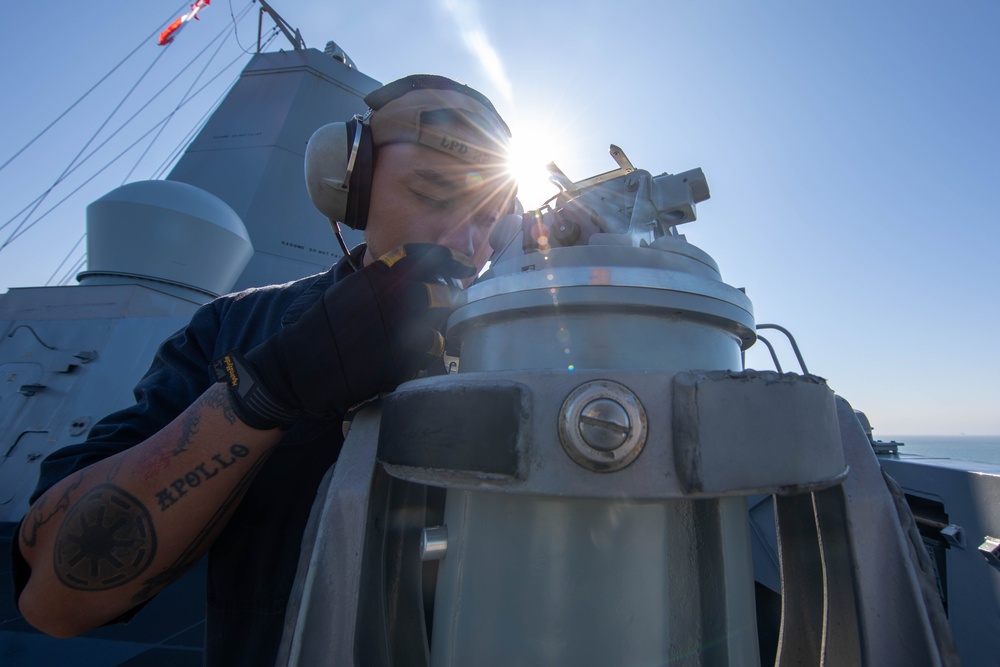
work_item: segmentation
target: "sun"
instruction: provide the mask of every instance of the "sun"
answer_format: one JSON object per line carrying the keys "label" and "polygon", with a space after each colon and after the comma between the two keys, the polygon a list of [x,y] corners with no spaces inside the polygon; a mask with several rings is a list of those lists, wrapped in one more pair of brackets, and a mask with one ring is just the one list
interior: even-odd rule
{"label": "sun", "polygon": [[562,152],[558,140],[558,135],[541,126],[526,124],[522,124],[517,130],[511,140],[510,155],[508,169],[518,184],[518,198],[526,210],[537,208],[549,198],[558,192],[558,188],[550,181],[546,165],[559,158]]}

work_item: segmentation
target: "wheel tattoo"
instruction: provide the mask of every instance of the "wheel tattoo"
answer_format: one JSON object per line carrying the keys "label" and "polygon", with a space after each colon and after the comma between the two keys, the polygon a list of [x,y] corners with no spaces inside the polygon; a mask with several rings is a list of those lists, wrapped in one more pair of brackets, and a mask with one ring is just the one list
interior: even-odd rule
{"label": "wheel tattoo", "polygon": [[110,484],[104,484],[96,487],[73,506],[60,527],[56,540],[54,567],[59,579],[68,587],[80,590],[97,591],[115,588],[139,576],[152,563],[156,550],[156,539],[150,514],[140,501],[122,489]]}

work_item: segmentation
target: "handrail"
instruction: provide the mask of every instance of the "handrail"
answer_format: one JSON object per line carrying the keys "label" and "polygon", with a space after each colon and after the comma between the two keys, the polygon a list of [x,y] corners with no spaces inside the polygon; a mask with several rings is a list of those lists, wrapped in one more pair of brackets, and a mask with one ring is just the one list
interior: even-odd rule
{"label": "handrail", "polygon": [[757,339],[761,342],[765,344],[769,351],[773,362],[778,373],[784,373],[780,363],[778,359],[774,348],[770,342],[764,337],[758,334]]}
{"label": "handrail", "polygon": [[[799,364],[803,374],[809,374],[805,363],[798,346],[793,336],[788,330],[781,326],[776,324],[757,324],[756,329],[774,329],[784,334],[788,339]],[[772,350],[772,356],[774,356],[773,348]],[[766,343],[770,349],[770,345]]]}

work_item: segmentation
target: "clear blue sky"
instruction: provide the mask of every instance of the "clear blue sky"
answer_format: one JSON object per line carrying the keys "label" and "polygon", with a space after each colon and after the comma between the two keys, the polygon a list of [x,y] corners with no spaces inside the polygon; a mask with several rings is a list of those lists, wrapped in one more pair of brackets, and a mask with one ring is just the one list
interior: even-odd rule
{"label": "clear blue sky", "polygon": [[[418,0],[361,3],[273,0],[277,10],[315,47],[335,39],[365,73],[384,82],[414,72],[440,73],[470,83],[491,96],[519,136],[550,144],[549,155],[575,181],[611,167],[607,144],[621,145],[635,165],[656,173],[703,167],[714,196],[699,207],[700,220],[681,231],[718,261],[727,283],[746,288],[760,322],[779,322],[795,333],[811,371],[824,377],[884,434],[1000,434],[997,333],[1000,328],[1000,216],[996,199],[1000,177],[1000,4],[993,2],[743,0],[602,2]],[[14,4],[4,8],[7,37],[2,44],[0,164],[71,103],[163,21],[180,14],[181,4],[159,0],[111,5],[58,1]],[[123,73],[0,174],[0,225],[51,185],[125,92],[122,81],[134,81],[159,52],[149,39]],[[45,283],[83,232],[85,204],[121,183],[140,155],[138,148],[0,254],[0,288]],[[184,65],[194,74],[209,57],[195,55],[231,21],[228,0],[215,0],[162,57],[155,84],[144,85],[115,118],[125,118]],[[246,62],[242,61],[178,114],[129,180],[147,179]],[[142,131],[166,115],[190,82],[189,77],[151,105]],[[231,36],[210,69],[212,75],[241,53]],[[248,47],[256,38],[256,8],[239,25],[239,38]],[[748,356],[749,366],[770,367],[756,348]],[[54,190],[38,214],[63,197],[71,188]],[[794,366],[790,351],[779,346],[787,370]],[[235,14],[246,7],[245,0],[231,0]]]}

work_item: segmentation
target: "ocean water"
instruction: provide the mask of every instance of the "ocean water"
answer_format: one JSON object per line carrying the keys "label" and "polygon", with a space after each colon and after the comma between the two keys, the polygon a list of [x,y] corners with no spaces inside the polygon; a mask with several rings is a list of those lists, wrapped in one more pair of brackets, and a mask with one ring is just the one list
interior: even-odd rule
{"label": "ocean water", "polygon": [[876,440],[893,441],[905,445],[899,448],[899,453],[973,461],[1000,465],[1000,436],[969,436],[965,435],[947,436],[912,435],[888,435],[875,432]]}

